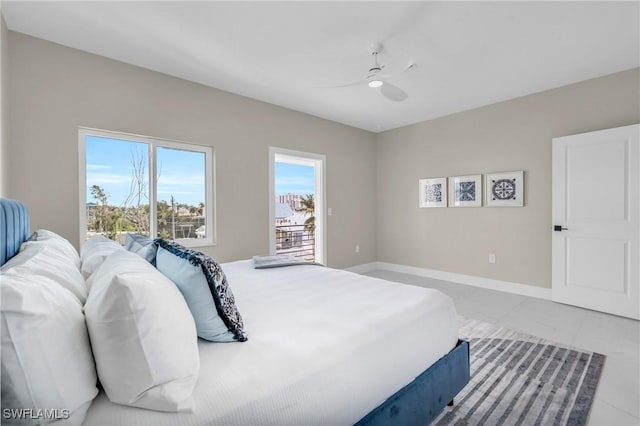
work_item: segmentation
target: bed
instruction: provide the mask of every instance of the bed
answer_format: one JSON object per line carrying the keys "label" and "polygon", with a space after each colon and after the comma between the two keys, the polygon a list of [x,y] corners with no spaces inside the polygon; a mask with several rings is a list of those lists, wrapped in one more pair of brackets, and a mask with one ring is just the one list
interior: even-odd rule
{"label": "bed", "polygon": [[[335,425],[339,424],[378,425],[398,424],[426,425],[449,404],[469,380],[469,351],[467,342],[458,340],[456,314],[451,299],[438,291],[394,283],[316,265],[304,265],[267,269],[255,269],[249,260],[221,264],[232,288],[249,337],[245,343],[213,343],[198,339],[200,372],[193,394],[195,411],[169,413],[114,404],[102,390],[87,408],[83,424],[92,425],[258,425]],[[29,234],[28,213],[21,203],[2,199],[2,263],[13,257]]]}

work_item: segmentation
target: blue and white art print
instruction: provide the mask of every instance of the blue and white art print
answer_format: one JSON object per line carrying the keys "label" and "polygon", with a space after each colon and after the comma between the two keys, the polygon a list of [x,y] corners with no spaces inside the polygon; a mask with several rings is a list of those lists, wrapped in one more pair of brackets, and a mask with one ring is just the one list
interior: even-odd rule
{"label": "blue and white art print", "polygon": [[524,204],[524,171],[514,171],[512,172],[507,172],[487,174],[485,179],[486,195],[486,205],[492,207],[522,207]]}
{"label": "blue and white art print", "polygon": [[482,204],[482,179],[481,175],[470,175],[468,176],[457,176],[449,178],[450,206],[455,207],[480,207]]}
{"label": "blue and white art print", "polygon": [[447,178],[431,178],[429,179],[423,179],[419,180],[419,205],[421,208],[426,207],[447,207]]}

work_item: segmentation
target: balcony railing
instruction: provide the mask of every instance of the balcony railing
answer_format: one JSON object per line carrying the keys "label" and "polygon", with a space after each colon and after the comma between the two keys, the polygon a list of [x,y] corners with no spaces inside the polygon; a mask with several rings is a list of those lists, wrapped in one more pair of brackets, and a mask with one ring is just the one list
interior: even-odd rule
{"label": "balcony railing", "polygon": [[276,225],[276,254],[287,254],[310,261],[315,261],[315,241],[314,234],[305,229],[305,225]]}

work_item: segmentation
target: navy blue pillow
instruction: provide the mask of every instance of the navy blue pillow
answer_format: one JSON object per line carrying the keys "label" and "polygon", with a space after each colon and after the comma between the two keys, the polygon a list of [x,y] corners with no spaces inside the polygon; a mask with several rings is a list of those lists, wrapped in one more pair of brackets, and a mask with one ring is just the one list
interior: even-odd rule
{"label": "navy blue pillow", "polygon": [[209,341],[220,342],[247,341],[247,336],[243,329],[243,322],[225,275],[219,264],[210,257],[201,252],[189,249],[173,242],[157,238],[154,242],[158,247],[156,258],[156,268],[171,280],[182,293],[195,320],[197,332],[199,337]]}

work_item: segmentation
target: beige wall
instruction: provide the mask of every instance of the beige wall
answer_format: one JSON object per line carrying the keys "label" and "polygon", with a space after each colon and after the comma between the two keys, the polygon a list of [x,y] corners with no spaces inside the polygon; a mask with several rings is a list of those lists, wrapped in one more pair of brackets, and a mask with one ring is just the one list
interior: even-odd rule
{"label": "beige wall", "polygon": [[8,32],[4,18],[0,11],[0,196],[7,196],[7,185],[9,173],[9,154],[8,150],[9,126],[8,89]]}
{"label": "beige wall", "polygon": [[[640,69],[635,69],[595,79],[382,133],[377,136],[377,259],[381,261],[489,278],[550,288],[551,270],[551,139],[555,137],[632,124],[640,122]],[[512,170],[525,170],[525,206],[521,208],[418,208],[418,180],[422,178],[477,174]],[[496,264],[488,264],[489,253],[496,254]]]}
{"label": "beige wall", "polygon": [[[346,267],[376,260],[546,287],[550,287],[551,138],[640,122],[640,69],[636,69],[374,135],[349,127],[68,48],[9,31],[9,59],[11,120],[10,179],[4,195],[24,200],[32,211],[32,226],[53,229],[74,242],[78,241],[78,193],[77,126],[86,126],[214,145],[216,151],[218,245],[204,250],[224,262],[268,251],[268,149],[270,145],[327,155],[327,206],[334,210],[328,221],[328,263],[335,267]],[[420,178],[483,173],[525,169],[525,208],[468,208],[418,209],[417,185]],[[6,111],[3,107],[2,174],[7,171]],[[497,263],[490,266],[487,254],[496,253]],[[2,53],[7,54],[5,28]],[[362,248],[358,255],[353,251],[356,243]],[[6,65],[1,74],[6,80]]]}
{"label": "beige wall", "polygon": [[[78,162],[78,125],[186,141],[214,146],[216,152],[217,246],[203,249],[221,261],[228,261],[268,252],[268,146],[274,146],[323,154],[327,157],[327,206],[333,208],[333,215],[328,218],[328,264],[334,267],[345,267],[375,261],[375,186],[375,143],[373,134],[335,123],[75,50],[17,33],[9,32],[10,96],[12,118],[11,147],[10,196],[24,201],[32,211],[32,228],[50,228],[76,243],[79,239]],[[360,244],[361,251],[356,255],[354,246]]]}

